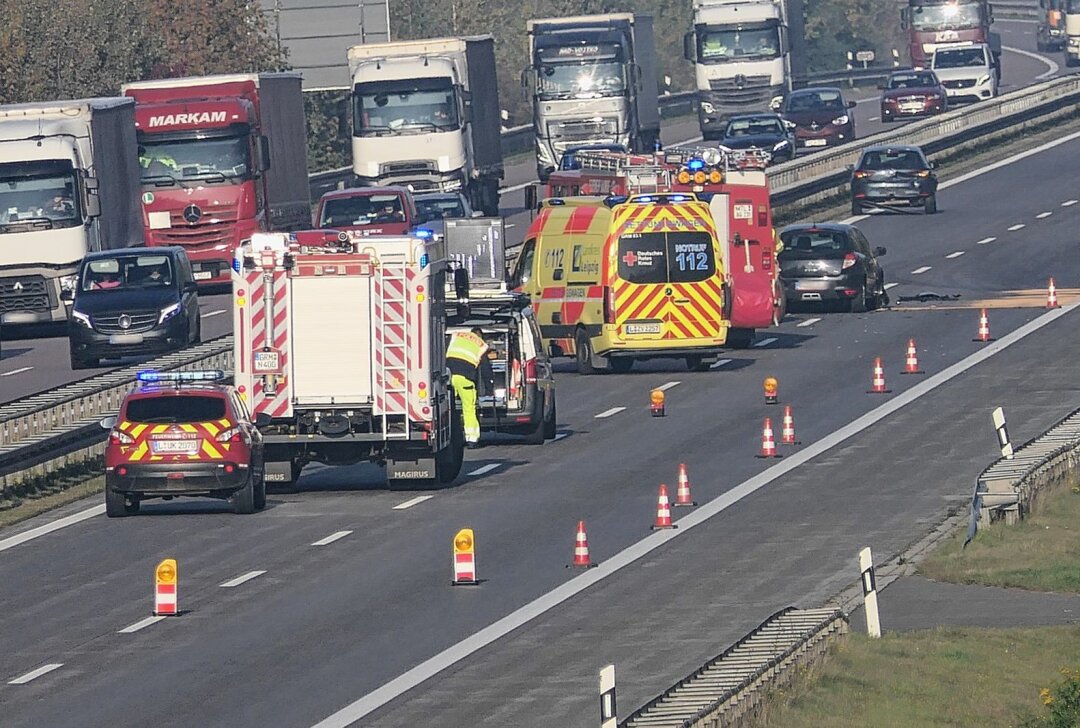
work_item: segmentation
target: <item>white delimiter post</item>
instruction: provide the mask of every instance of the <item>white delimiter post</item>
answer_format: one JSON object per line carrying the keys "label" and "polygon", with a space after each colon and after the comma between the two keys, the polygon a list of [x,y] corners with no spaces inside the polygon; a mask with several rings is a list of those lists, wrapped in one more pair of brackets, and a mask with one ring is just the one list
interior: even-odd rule
{"label": "white delimiter post", "polygon": [[609,665],[601,669],[599,683],[601,728],[617,728],[618,722],[617,716],[615,682],[615,665]]}
{"label": "white delimiter post", "polygon": [[998,407],[993,411],[992,416],[993,421],[997,434],[1002,456],[1007,459],[1013,459],[1014,453],[1008,433],[1006,425],[1004,413],[1002,408]]}
{"label": "white delimiter post", "polygon": [[868,635],[877,638],[881,636],[881,632],[878,608],[876,584],[871,549],[866,546],[859,555],[862,587],[864,596],[864,610],[866,617]]}

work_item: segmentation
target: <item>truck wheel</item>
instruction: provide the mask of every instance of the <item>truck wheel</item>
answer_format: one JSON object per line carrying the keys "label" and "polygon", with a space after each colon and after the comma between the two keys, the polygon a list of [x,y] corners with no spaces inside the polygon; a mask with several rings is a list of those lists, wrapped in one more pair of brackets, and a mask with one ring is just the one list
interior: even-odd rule
{"label": "truck wheel", "polygon": [[755,329],[751,328],[730,328],[727,335],[726,344],[729,347],[735,349],[747,349],[751,347],[755,339]]}
{"label": "truck wheel", "polygon": [[597,370],[593,365],[592,360],[593,352],[590,338],[587,334],[584,329],[579,329],[575,335],[575,351],[578,373],[582,375],[587,375],[596,374]]}
{"label": "truck wheel", "polygon": [[127,499],[124,494],[118,492],[106,485],[105,491],[106,511],[107,517],[112,518],[124,517],[129,515],[133,515],[139,511],[139,502],[137,496],[133,496],[129,506]]}
{"label": "truck wheel", "polygon": [[554,395],[552,395],[553,399],[550,416],[544,422],[544,437],[548,440],[553,440],[557,435],[557,413],[556,404],[554,400]]}
{"label": "truck wheel", "polygon": [[235,514],[250,514],[255,512],[254,477],[250,472],[243,486],[232,494],[228,500]]}
{"label": "truck wheel", "polygon": [[456,402],[456,397],[454,397],[450,408],[451,426],[451,444],[441,452],[436,460],[437,478],[438,482],[445,485],[453,482],[459,475],[464,462],[465,440],[462,420],[458,413]]}
{"label": "truck wheel", "polygon": [[99,364],[97,359],[85,359],[77,356],[72,352],[70,355],[70,366],[73,371],[86,369],[95,367]]}

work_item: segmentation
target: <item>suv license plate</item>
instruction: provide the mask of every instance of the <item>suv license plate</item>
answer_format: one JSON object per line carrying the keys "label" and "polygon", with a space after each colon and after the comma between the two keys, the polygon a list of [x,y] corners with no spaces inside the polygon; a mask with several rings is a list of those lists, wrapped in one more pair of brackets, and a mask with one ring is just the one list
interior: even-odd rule
{"label": "suv license plate", "polygon": [[193,455],[197,453],[201,442],[198,440],[153,440],[151,443],[151,448],[154,453],[167,454],[182,454]]}
{"label": "suv license plate", "polygon": [[636,323],[627,324],[626,329],[627,334],[657,334],[661,333],[661,325],[658,321],[654,323]]}

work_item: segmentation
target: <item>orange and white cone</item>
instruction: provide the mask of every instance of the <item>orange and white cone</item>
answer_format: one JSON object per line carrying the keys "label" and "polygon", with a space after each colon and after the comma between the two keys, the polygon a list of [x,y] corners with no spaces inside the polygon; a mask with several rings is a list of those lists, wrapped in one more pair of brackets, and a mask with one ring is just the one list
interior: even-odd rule
{"label": "orange and white cone", "polygon": [[872,388],[866,393],[879,394],[891,393],[891,390],[887,389],[884,370],[882,363],[881,358],[877,357],[874,361]]}
{"label": "orange and white cone", "polygon": [[680,464],[679,469],[677,491],[675,505],[677,507],[690,507],[699,505],[693,500],[691,494],[691,489],[685,464]]}
{"label": "orange and white cone", "polygon": [[985,343],[995,341],[995,339],[991,337],[990,332],[988,316],[986,309],[981,309],[980,312],[979,324],[977,337],[973,341],[981,343]]}
{"label": "orange and white cone", "polygon": [[923,374],[924,372],[919,367],[916,343],[914,339],[909,339],[907,349],[905,367],[903,374]]}
{"label": "orange and white cone", "polygon": [[661,484],[659,488],[656,522],[652,527],[653,530],[677,528],[673,523],[666,484]]}
{"label": "orange and white cone", "polygon": [[1048,283],[1048,288],[1046,308],[1049,309],[1055,309],[1060,307],[1058,300],[1056,288],[1054,279],[1051,277]]}
{"label": "orange and white cone", "polygon": [[761,452],[755,457],[762,458],[778,458],[783,457],[777,452],[771,418],[765,418],[763,424]]}
{"label": "orange and white cone", "polygon": [[575,540],[575,546],[572,567],[579,567],[590,568],[597,565],[591,561],[585,525],[584,520],[578,522]]}
{"label": "orange and white cone", "polygon": [[795,445],[800,444],[796,437],[794,421],[791,405],[785,405],[782,423],[781,444],[788,445]]}

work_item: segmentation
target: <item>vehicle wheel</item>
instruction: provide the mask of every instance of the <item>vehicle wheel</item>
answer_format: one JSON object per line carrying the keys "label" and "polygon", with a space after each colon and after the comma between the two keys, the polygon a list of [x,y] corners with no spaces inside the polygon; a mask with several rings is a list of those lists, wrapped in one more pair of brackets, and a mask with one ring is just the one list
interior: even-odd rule
{"label": "vehicle wheel", "polygon": [[72,370],[81,370],[98,367],[98,359],[85,359],[78,357],[73,353],[70,354],[70,365]]}
{"label": "vehicle wheel", "polygon": [[867,306],[869,310],[873,311],[888,305],[888,297],[887,293],[884,289],[883,277],[879,277],[876,282],[873,295],[869,297]]}
{"label": "vehicle wheel", "polygon": [[634,359],[623,357],[613,358],[610,361],[610,366],[613,373],[624,374],[630,372],[634,365]]}
{"label": "vehicle wheel", "polygon": [[232,494],[228,500],[235,514],[249,514],[254,513],[255,509],[254,480],[253,474],[249,473],[248,477],[243,486]]}
{"label": "vehicle wheel", "polygon": [[542,417],[537,423],[534,429],[526,434],[523,439],[524,444],[533,445],[542,445],[545,440],[545,422]]}
{"label": "vehicle wheel", "polygon": [[936,198],[936,193],[926,198],[924,205],[924,210],[925,214],[936,214],[938,210]]}
{"label": "vehicle wheel", "polygon": [[695,372],[701,372],[708,371],[712,363],[706,361],[704,356],[700,355],[690,355],[685,357],[686,364],[689,370]]}
{"label": "vehicle wheel", "polygon": [[851,212],[852,216],[857,216],[863,214],[863,208],[861,203],[856,200],[852,200],[851,207]]}
{"label": "vehicle wheel", "polygon": [[747,349],[751,347],[755,339],[755,329],[751,328],[730,328],[727,335],[726,344],[729,347],[735,349]]}
{"label": "vehicle wheel", "polygon": [[111,518],[115,518],[133,515],[139,511],[139,501],[137,497],[133,496],[130,506],[124,494],[118,492],[106,486],[105,490],[106,512],[107,517]]}
{"label": "vehicle wheel", "polygon": [[202,342],[201,335],[201,319],[202,318],[198,319],[196,324],[195,333],[191,343],[194,344],[198,344]]}
{"label": "vehicle wheel", "polygon": [[868,297],[866,293],[867,282],[865,280],[861,292],[850,300],[848,304],[848,312],[853,313],[866,313],[868,306]]}
{"label": "vehicle wheel", "polygon": [[575,351],[578,373],[584,375],[589,375],[598,373],[592,362],[592,348],[591,341],[584,329],[579,329],[575,335]]}
{"label": "vehicle wheel", "polygon": [[554,394],[552,394],[553,400],[550,415],[544,422],[544,435],[545,439],[550,440],[554,439],[557,435],[557,413],[556,404],[554,400]]}
{"label": "vehicle wheel", "polygon": [[266,484],[264,474],[265,473],[261,472],[256,476],[253,472],[252,477],[255,480],[253,497],[254,509],[260,511],[266,507]]}

